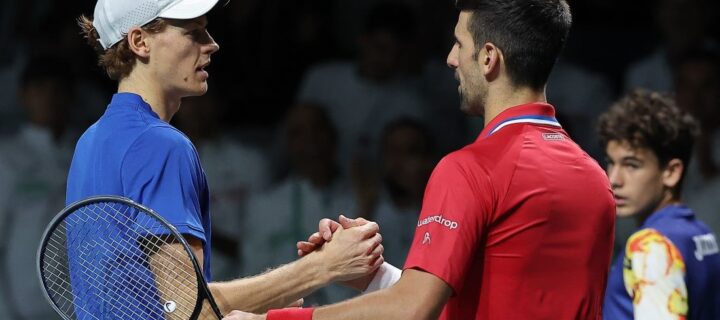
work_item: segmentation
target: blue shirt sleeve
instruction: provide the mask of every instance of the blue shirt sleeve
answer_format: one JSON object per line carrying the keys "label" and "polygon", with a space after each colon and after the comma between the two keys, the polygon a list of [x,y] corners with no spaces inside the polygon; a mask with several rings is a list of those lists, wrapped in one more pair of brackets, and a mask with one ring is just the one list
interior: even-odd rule
{"label": "blue shirt sleeve", "polygon": [[121,171],[124,193],[130,198],[152,209],[162,216],[178,229],[181,234],[195,237],[205,242],[207,241],[202,221],[202,211],[200,198],[206,186],[204,177],[196,150],[188,139],[175,129],[168,127],[151,127],[138,137],[126,154],[123,160]]}

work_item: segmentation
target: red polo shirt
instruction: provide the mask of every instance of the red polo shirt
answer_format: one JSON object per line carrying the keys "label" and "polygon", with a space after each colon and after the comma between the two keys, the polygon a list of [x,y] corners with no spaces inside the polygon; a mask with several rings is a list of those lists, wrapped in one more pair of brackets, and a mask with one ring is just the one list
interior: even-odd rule
{"label": "red polo shirt", "polygon": [[475,142],[446,156],[436,167],[428,183],[413,243],[404,267],[426,271],[445,281],[454,291],[444,309],[440,319],[600,319],[614,235],[615,205],[607,177],[598,164],[577,146],[555,120],[553,107],[543,102],[512,107],[503,112],[489,123]]}

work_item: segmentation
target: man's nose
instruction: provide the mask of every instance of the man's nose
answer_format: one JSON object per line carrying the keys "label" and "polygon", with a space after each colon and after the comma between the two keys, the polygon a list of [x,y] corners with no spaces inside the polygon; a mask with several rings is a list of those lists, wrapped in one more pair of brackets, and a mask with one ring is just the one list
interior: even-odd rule
{"label": "man's nose", "polygon": [[623,180],[621,176],[621,173],[617,166],[612,166],[608,171],[608,177],[610,181],[611,185],[613,189],[620,187],[623,185]]}
{"label": "man's nose", "polygon": [[446,64],[452,69],[456,69],[458,66],[458,57],[459,47],[456,43],[452,48],[447,57]]}

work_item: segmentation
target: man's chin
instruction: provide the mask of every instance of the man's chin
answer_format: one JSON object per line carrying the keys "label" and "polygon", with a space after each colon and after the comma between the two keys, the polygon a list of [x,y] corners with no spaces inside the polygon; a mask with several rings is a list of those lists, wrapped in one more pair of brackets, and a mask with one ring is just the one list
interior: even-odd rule
{"label": "man's chin", "polygon": [[208,90],[208,87],[206,83],[201,85],[194,88],[189,89],[185,95],[187,97],[193,97],[202,96],[206,94]]}

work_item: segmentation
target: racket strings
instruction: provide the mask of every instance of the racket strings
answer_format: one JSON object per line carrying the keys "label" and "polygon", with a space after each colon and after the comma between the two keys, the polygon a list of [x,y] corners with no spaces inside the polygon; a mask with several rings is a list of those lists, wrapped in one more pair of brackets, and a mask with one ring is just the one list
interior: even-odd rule
{"label": "racket strings", "polygon": [[[171,297],[172,295],[179,295],[176,297],[185,300],[176,302],[186,302],[180,305],[192,307],[187,311],[192,313],[192,308],[195,304],[197,288],[196,276],[192,265],[187,253],[174,237],[169,234],[161,236],[147,236],[159,231],[143,227],[155,223],[160,227],[160,224],[151,216],[143,214],[139,218],[138,225],[143,233],[134,232],[136,239],[140,239],[141,247],[146,255],[154,258],[161,257],[166,259],[157,263],[150,263],[150,266],[163,266],[160,268],[152,268],[156,278],[166,280],[157,283],[162,297]],[[119,223],[123,223],[115,215],[109,216]],[[193,288],[188,292],[181,290],[176,290],[179,288]],[[116,209],[111,207],[116,213],[126,215],[127,212],[120,212]],[[188,281],[178,283],[171,280],[184,279]],[[183,292],[187,293],[184,296],[179,294]],[[168,266],[173,266],[177,268],[168,268]],[[176,271],[183,271],[181,275]],[[189,312],[186,317],[190,316]],[[127,211],[128,207],[124,207]]]}
{"label": "racket strings", "polygon": [[[141,243],[141,247],[147,256],[153,253],[162,253],[164,257],[173,258],[173,261],[164,261],[163,266],[181,266],[186,268],[157,268],[154,270],[156,275],[160,274],[162,279],[168,279],[172,277],[176,279],[189,279],[187,287],[196,288],[195,274],[193,268],[185,250],[172,245],[178,241],[169,235],[165,235],[165,238],[157,236],[148,237],[147,235],[152,234],[152,230],[144,227],[150,223],[158,223],[155,219],[148,215],[143,215],[135,218],[144,235],[137,232],[133,232],[136,239],[140,239]],[[194,305],[196,295],[192,294],[178,297],[185,299],[185,302]],[[125,211],[121,212],[110,206],[114,213],[126,216],[130,207],[124,206]],[[111,248],[115,251],[122,247],[120,243],[115,241],[111,241]],[[107,215],[118,223],[125,223],[114,215]],[[142,289],[147,290],[152,290],[152,286],[145,285]],[[184,271],[183,274],[178,274],[177,270]],[[153,242],[148,239],[155,239]]]}
{"label": "racket strings", "polygon": [[[85,245],[88,246],[86,245],[93,246],[97,246],[97,243],[92,243],[92,242],[88,244]],[[115,248],[117,248],[117,246],[115,243]],[[86,276],[90,276],[87,274],[86,272]],[[143,289],[148,289],[147,287]],[[117,255],[117,253],[113,254],[116,255]],[[157,250],[153,250],[151,251],[155,251]],[[112,302],[114,301],[109,301]]]}
{"label": "racket strings", "polygon": [[189,254],[171,232],[153,217],[127,205],[103,203],[98,203],[83,207],[72,214],[54,230],[43,253],[43,269],[46,286],[52,299],[64,314],[72,318],[78,318],[77,310],[81,311],[82,315],[97,319],[93,314],[112,314],[124,319],[189,319],[198,298],[197,276]]}
{"label": "racket strings", "polygon": [[[79,304],[77,305],[73,305],[73,292],[71,289],[71,284],[65,279],[69,279],[69,276],[65,278],[58,277],[58,281],[47,281],[50,282],[48,290],[52,296],[58,297],[62,298],[62,305],[59,307],[67,314],[73,315],[73,313],[70,308],[78,308],[84,311],[83,316],[88,316],[94,319],[100,319],[95,314],[94,310],[90,310]],[[68,275],[69,273],[67,266],[61,269],[57,267],[58,263],[53,264],[55,265],[44,265],[46,275],[52,274],[57,275]],[[58,244],[54,236],[48,243],[48,247],[50,247],[58,252],[63,252],[61,250],[67,250],[63,247],[59,247],[50,243]],[[129,314],[122,310],[118,310],[119,314],[129,319],[134,319],[140,317],[140,314]],[[93,275],[88,273],[84,268],[86,266],[83,261],[77,260],[81,265],[80,272],[87,277],[92,277]],[[104,302],[112,304],[122,303],[120,301],[112,301],[101,295],[94,297]],[[92,289],[102,290],[102,288],[93,283],[87,283]],[[59,287],[62,290],[55,289]]]}
{"label": "racket strings", "polygon": [[[47,268],[50,271],[57,273],[68,272],[66,268],[62,269],[58,268],[57,263],[54,265],[48,265]],[[48,242],[48,246],[55,250],[61,250],[56,245],[51,242],[55,242],[53,238]],[[66,286],[62,288],[69,288],[71,284],[64,279],[60,279],[60,283],[58,284]],[[79,260],[80,266],[84,268],[88,268],[87,260]],[[133,287],[133,289],[138,289],[149,290],[153,288],[149,286],[144,286],[141,288]],[[85,269],[81,269],[86,276],[90,276]],[[125,275],[130,275],[128,274],[122,274]],[[63,292],[66,293],[68,292]]]}
{"label": "racket strings", "polygon": [[[137,286],[137,282],[121,282],[113,277],[107,284],[112,286],[119,287],[125,291],[133,292],[144,291],[146,292],[154,288],[146,284],[139,287]],[[126,302],[115,298],[106,298],[102,295],[98,295],[97,298],[110,305],[121,305]],[[93,267],[87,264],[87,260],[82,260],[79,270],[80,269],[85,276],[89,277],[94,276],[86,271]],[[186,305],[195,305],[194,297],[188,297],[178,296],[183,299]],[[95,284],[90,283],[91,288],[102,290],[102,288]],[[120,280],[125,276],[134,276],[126,272],[120,274]],[[133,318],[138,318],[142,316],[141,314],[133,314]],[[188,288],[192,288],[192,283],[187,283],[185,284]],[[125,311],[118,309],[121,314],[126,315]],[[187,317],[191,316],[188,312]]]}
{"label": "racket strings", "polygon": [[[125,302],[117,299],[108,299],[100,295],[96,297],[107,304],[114,305],[120,305]],[[137,319],[143,316],[137,313],[128,314],[121,309],[116,310],[122,315],[127,316],[127,319]],[[136,286],[128,286],[127,283],[117,283],[117,280],[109,284],[118,284],[126,289],[130,289],[130,291],[135,291],[139,288]],[[81,267],[82,273],[86,276],[93,276],[86,271],[87,265],[82,265]],[[183,301],[194,306],[195,301],[188,300],[187,296]],[[69,292],[65,289],[63,289],[63,296],[72,295],[72,292]],[[103,289],[98,286],[91,283],[90,286],[95,289],[101,290]],[[146,290],[151,290],[152,288],[148,286],[144,286],[139,289]],[[68,288],[70,284],[63,280],[63,285],[68,286]],[[187,287],[192,287],[193,283],[186,283]],[[66,303],[72,304],[72,301],[68,300]],[[189,317],[191,315],[189,313],[183,316]]]}

